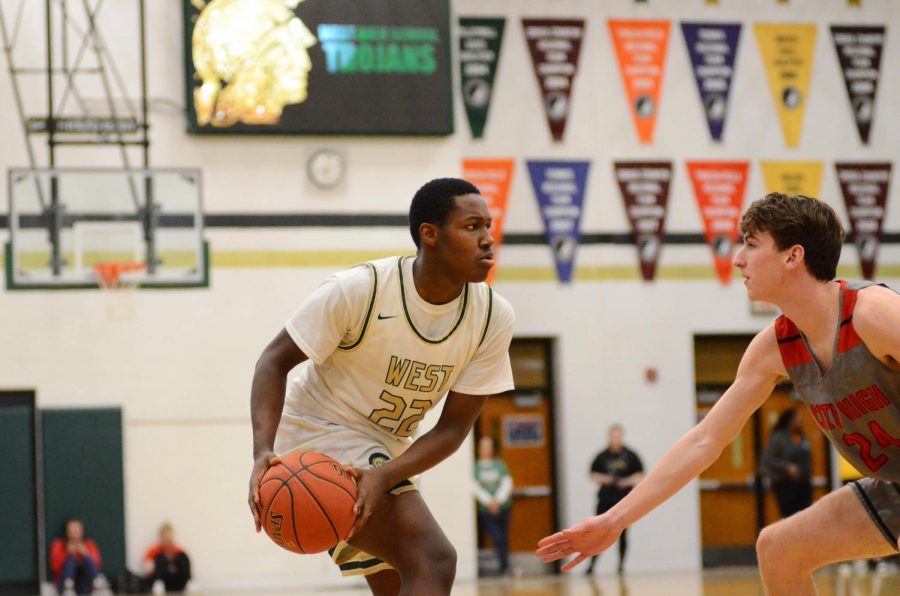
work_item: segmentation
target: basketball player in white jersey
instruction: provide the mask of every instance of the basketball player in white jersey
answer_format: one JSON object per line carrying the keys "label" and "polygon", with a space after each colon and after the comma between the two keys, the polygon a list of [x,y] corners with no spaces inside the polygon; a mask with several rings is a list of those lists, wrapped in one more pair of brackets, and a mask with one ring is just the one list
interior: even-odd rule
{"label": "basketball player in white jersey", "polygon": [[678,441],[634,490],[608,511],[540,541],[537,553],[548,562],[575,555],[564,571],[611,546],[623,530],[654,509],[717,460],[755,410],[769,397],[778,381],[787,376],[833,446],[866,477],[830,493],[806,509],[763,529],[756,544],[761,575],[768,595],[807,596],[816,594],[812,571],[840,561],[886,556],[897,552],[900,529],[900,296],[889,289],[869,282],[853,283],[834,279],[844,237],[837,215],[827,204],[811,198],[772,193],[752,204],[740,221],[745,243],[733,260],[742,273],[750,299],[775,303],[783,313],[754,338],[741,360],[735,380],[702,421]]}
{"label": "basketball player in white jersey", "polygon": [[[364,574],[374,595],[449,595],[455,573],[456,553],[410,480],[455,452],[468,434],[488,396],[514,388],[508,352],[515,318],[511,306],[484,282],[494,261],[490,211],[477,188],[463,180],[447,178],[428,182],[415,194],[410,207],[410,230],[418,251],[415,257],[395,257],[366,263],[331,276],[302,304],[262,354],[256,366],[250,397],[255,453],[248,500],[259,532],[259,481],[277,455],[298,449],[321,452],[346,465],[358,483],[357,518],[347,542],[339,543],[331,554],[345,575]],[[412,441],[419,420],[446,395],[443,411],[435,428]],[[300,362],[299,373],[286,389],[286,375]]]}

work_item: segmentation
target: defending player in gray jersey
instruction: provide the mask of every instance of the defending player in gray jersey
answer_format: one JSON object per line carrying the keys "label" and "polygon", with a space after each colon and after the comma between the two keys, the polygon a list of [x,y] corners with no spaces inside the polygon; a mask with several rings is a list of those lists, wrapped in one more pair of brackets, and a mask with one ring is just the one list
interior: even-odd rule
{"label": "defending player in gray jersey", "polygon": [[[862,290],[875,284],[868,282],[849,283],[842,280],[837,282],[840,288],[839,302],[840,324],[834,335],[834,346],[831,367],[824,371],[817,361],[806,337],[792,320],[782,314],[775,322],[775,331],[782,360],[797,392],[807,405],[821,429],[845,459],[866,476],[887,481],[900,481],[900,457],[889,457],[890,447],[900,447],[900,374],[892,363],[888,365],[872,353],[861,339],[854,324],[854,313]],[[896,542],[896,532],[889,535],[892,542]]]}
{"label": "defending player in gray jersey", "polygon": [[829,205],[815,199],[773,193],[751,205],[740,222],[745,243],[734,258],[751,299],[774,303],[785,313],[756,336],[742,358],[735,381],[704,419],[674,445],[645,480],[614,508],[540,541],[538,552],[548,562],[575,555],[562,569],[567,570],[612,545],[623,530],[654,509],[713,463],[782,378],[789,376],[830,441],[867,478],[828,494],[806,510],[764,528],[757,542],[758,559],[767,594],[798,596],[816,594],[812,573],[817,568],[840,561],[883,556],[897,552],[900,528],[900,474],[900,296],[882,286],[833,281],[844,237],[838,218]]}

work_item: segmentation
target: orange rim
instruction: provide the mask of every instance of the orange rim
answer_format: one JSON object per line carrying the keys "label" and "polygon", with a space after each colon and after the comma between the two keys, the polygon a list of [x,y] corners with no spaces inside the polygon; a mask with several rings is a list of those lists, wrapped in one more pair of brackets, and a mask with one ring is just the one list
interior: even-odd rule
{"label": "orange rim", "polygon": [[121,275],[124,273],[143,270],[145,268],[145,264],[141,262],[125,261],[119,261],[115,262],[103,262],[94,264],[93,269],[98,279],[100,285],[104,287],[118,287],[121,283]]}

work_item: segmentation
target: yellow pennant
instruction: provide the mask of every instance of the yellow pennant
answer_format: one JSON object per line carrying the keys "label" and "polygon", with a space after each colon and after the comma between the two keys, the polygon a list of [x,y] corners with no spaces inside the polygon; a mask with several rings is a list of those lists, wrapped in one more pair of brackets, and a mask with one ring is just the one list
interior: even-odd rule
{"label": "yellow pennant", "polygon": [[778,192],[793,195],[799,194],[811,197],[819,198],[823,168],[823,163],[819,161],[763,161],[761,164],[767,193]]}
{"label": "yellow pennant", "polygon": [[813,56],[816,36],[816,24],[755,24],[754,28],[768,78],[773,99],[778,111],[786,144],[790,147],[799,146],[811,77]]}

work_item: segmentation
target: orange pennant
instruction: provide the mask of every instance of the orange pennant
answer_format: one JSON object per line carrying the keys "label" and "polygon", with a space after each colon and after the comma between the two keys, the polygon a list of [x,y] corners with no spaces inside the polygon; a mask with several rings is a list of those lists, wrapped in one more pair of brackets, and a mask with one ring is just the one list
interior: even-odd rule
{"label": "orange pennant", "polygon": [[670,25],[670,21],[626,20],[609,19],[608,26],[613,40],[623,82],[640,142],[645,143],[652,143],[662,84]]}
{"label": "orange pennant", "polygon": [[710,162],[688,161],[687,165],[698,205],[704,224],[706,239],[712,250],[718,276],[723,285],[730,282],[733,267],[732,256],[733,249],[739,238],[739,225],[746,186],[749,162]]}
{"label": "orange pennant", "polygon": [[487,204],[492,217],[491,234],[494,241],[495,260],[487,279],[489,285],[493,281],[498,265],[498,256],[503,238],[503,227],[508,199],[514,168],[514,159],[463,159],[463,178],[478,187]]}

